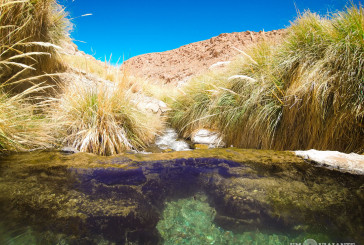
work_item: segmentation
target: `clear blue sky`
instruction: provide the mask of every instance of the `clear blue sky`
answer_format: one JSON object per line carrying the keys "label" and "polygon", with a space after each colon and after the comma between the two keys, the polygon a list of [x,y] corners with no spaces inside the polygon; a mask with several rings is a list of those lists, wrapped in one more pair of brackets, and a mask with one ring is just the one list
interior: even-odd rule
{"label": "clear blue sky", "polygon": [[[72,21],[75,25],[71,37],[75,40],[79,40],[86,43],[75,41],[81,50],[102,60],[112,54],[112,63],[116,63],[119,58],[126,59],[140,54],[170,50],[189,43],[208,39],[222,33],[239,32],[248,30],[253,31],[263,30],[268,31],[287,27],[296,17],[296,7],[301,11],[307,9],[324,15],[329,11],[343,10],[348,0],[252,0],[248,1],[240,0],[203,1],[195,0],[105,0],[60,0],[73,19]],[[78,17],[89,13],[93,16]],[[360,1],[354,1],[357,5]]]}

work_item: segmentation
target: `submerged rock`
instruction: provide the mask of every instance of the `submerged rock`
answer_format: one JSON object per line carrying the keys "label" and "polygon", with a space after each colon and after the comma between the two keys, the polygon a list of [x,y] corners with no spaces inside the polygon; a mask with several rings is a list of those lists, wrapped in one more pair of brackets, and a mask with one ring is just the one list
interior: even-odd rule
{"label": "submerged rock", "polygon": [[346,154],[341,152],[335,151],[320,151],[312,149],[305,151],[295,151],[295,154],[307,160],[311,161],[320,166],[326,167],[326,168],[338,170],[343,172],[347,172],[364,175],[364,155],[355,154],[355,153]]}
{"label": "submerged rock", "polygon": [[[278,238],[274,234],[288,233],[290,241],[303,242],[300,237],[322,231],[334,241],[339,241],[363,243],[364,238],[361,232],[364,228],[363,212],[364,194],[363,188],[364,176],[346,174],[313,166],[291,152],[281,152],[257,150],[243,150],[230,148],[151,154],[123,154],[111,157],[101,157],[84,153],[65,155],[58,152],[36,152],[6,156],[0,158],[0,227],[11,230],[5,234],[14,234],[14,230],[28,230],[21,228],[29,226],[38,234],[35,240],[37,244],[98,244],[101,240],[105,244],[161,244],[166,239],[173,238],[165,232],[177,232],[182,240],[187,239],[186,235],[195,234],[194,240],[221,241],[223,235],[233,242],[225,244],[247,244],[238,240],[265,241]],[[171,213],[173,219],[163,223],[169,210],[178,210],[185,214],[189,210],[195,212],[195,218],[202,217],[198,220]],[[187,229],[195,227],[192,222],[197,222],[200,233]],[[205,202],[198,204],[203,209],[194,208],[195,200]],[[168,225],[173,223],[179,224],[177,231]],[[204,211],[213,211],[213,214],[197,214]],[[174,208],[168,204],[174,203],[178,206]],[[244,232],[244,236],[232,236]],[[4,243],[0,235],[0,243]],[[186,229],[178,231],[179,227]],[[258,229],[261,233],[255,234]],[[217,232],[219,226],[222,230]]]}
{"label": "submerged rock", "polygon": [[[215,224],[216,210],[208,204],[208,197],[204,194],[197,193],[192,197],[181,199],[174,201],[167,201],[162,214],[162,218],[157,225],[158,232],[162,235],[164,245],[185,244],[222,244],[231,245],[264,244],[275,245],[290,244],[290,240],[292,243],[292,237],[281,234],[271,234],[266,232],[262,232],[258,230],[254,231],[242,231],[239,233],[232,232],[224,229]],[[323,239],[327,241],[331,239],[322,234],[309,234],[309,237],[317,239]],[[305,241],[304,237],[296,237],[296,241]]]}
{"label": "submerged rock", "polygon": [[72,154],[80,152],[76,149],[76,148],[68,146],[67,147],[63,147],[60,151],[65,154]]}

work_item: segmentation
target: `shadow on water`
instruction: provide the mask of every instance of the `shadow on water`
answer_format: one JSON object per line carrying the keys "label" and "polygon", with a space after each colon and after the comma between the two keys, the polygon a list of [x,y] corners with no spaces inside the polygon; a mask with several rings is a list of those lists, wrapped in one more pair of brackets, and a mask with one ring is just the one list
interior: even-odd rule
{"label": "shadow on water", "polygon": [[0,158],[0,244],[179,244],[249,244],[256,240],[260,244],[286,244],[290,242],[302,242],[309,238],[322,242],[355,242],[363,245],[364,215],[364,177],[317,168],[286,152],[260,151],[232,149],[218,149],[189,152],[142,155],[125,155],[114,157],[98,157],[88,154],[78,154],[66,156],[56,152],[39,152],[6,156]]}

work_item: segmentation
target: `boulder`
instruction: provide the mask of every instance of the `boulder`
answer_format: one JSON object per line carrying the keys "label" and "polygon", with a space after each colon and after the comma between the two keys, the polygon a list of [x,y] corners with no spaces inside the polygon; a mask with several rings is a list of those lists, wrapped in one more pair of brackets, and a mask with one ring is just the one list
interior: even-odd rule
{"label": "boulder", "polygon": [[153,112],[151,113],[157,114],[161,114],[169,110],[169,108],[164,102],[152,97],[147,96],[140,93],[138,93],[137,95],[136,93],[135,99],[131,101],[136,105],[139,110]]}
{"label": "boulder", "polygon": [[226,145],[225,144],[222,139],[223,138],[219,132],[212,131],[207,129],[199,129],[193,133],[191,139],[194,144],[204,144],[209,146],[209,148],[214,148],[223,147]]}

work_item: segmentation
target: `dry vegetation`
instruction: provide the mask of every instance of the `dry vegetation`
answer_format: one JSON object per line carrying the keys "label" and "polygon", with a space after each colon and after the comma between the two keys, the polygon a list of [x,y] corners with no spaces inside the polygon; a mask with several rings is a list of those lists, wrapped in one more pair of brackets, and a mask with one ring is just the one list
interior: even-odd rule
{"label": "dry vegetation", "polygon": [[131,102],[134,98],[132,90],[129,86],[128,77],[126,75],[112,86],[103,84],[97,86],[90,84],[75,83],[64,86],[62,96],[52,103],[51,115],[57,128],[58,135],[56,137],[62,141],[62,143],[73,147],[84,152],[90,152],[102,155],[111,155],[120,153],[129,150],[138,150],[144,148],[153,141],[156,135],[162,129],[162,122],[158,115],[138,110],[135,105]]}
{"label": "dry vegetation", "polygon": [[194,79],[172,105],[173,109],[170,116],[171,125],[177,128],[184,137],[188,137],[195,128],[206,127],[216,129],[223,133],[227,144],[245,148],[258,148],[284,150],[305,149],[315,148],[316,149],[364,152],[364,39],[364,17],[363,8],[352,6],[345,11],[322,17],[310,12],[300,15],[288,30],[288,37],[278,46],[263,42],[247,50],[225,70],[218,72],[210,72]]}
{"label": "dry vegetation", "polygon": [[[63,11],[55,1],[44,0],[42,1],[16,1],[0,0],[0,58],[0,151],[13,151],[24,150],[48,147],[53,140],[46,129],[47,119],[40,113],[47,103],[44,98],[36,97],[35,94],[49,88],[42,83],[42,80],[49,78],[49,75],[43,75],[43,71],[52,71],[58,68],[59,62],[56,58],[56,44],[66,33],[65,26],[68,22]],[[19,93],[14,93],[14,88],[18,86],[23,87]]]}
{"label": "dry vegetation", "polygon": [[[0,152],[30,150],[65,145],[72,146],[81,151],[90,152],[102,155],[109,155],[132,149],[139,150],[152,141],[162,126],[162,121],[157,117],[148,113],[137,110],[135,104],[130,103],[133,93],[141,90],[137,87],[143,84],[115,67],[95,61],[85,62],[83,57],[66,57],[66,62],[62,64],[58,51],[58,44],[68,38],[68,30],[70,26],[66,11],[54,0],[18,0],[8,1],[0,0],[0,148]],[[94,73],[100,77],[114,82],[112,86],[80,83],[59,83],[60,93],[53,98],[45,94],[45,90],[50,88],[47,82],[55,76],[50,73],[60,71],[62,67],[71,65],[77,66],[89,73]]]}
{"label": "dry vegetation", "polygon": [[[170,102],[178,93],[175,84],[162,84],[157,81],[150,81],[146,79],[134,76],[129,74],[129,70],[127,66],[120,67],[111,65],[109,61],[102,62],[91,57],[78,55],[63,55],[62,58],[65,62],[72,67],[90,74],[93,74],[103,79],[116,83],[122,82],[123,83],[127,83],[127,88],[132,90],[133,93],[142,93],[145,95],[156,98],[165,102]],[[124,79],[126,75],[129,79]]]}
{"label": "dry vegetation", "polygon": [[[62,7],[54,0],[0,0],[0,151],[16,151],[52,147],[58,144],[72,146],[79,150],[104,155],[116,154],[131,149],[142,149],[150,143],[163,126],[159,117],[136,109],[134,101],[138,93],[164,100],[173,107],[169,120],[173,127],[177,128],[184,137],[189,137],[192,131],[201,127],[207,127],[223,132],[226,144],[246,148],[268,148],[281,150],[314,148],[319,149],[364,152],[364,19],[363,8],[353,6],[345,11],[323,17],[307,12],[299,16],[288,30],[288,35],[280,45],[273,45],[266,40],[247,50],[226,68],[196,77],[185,86],[181,94],[175,95],[177,90],[171,85],[154,84],[128,75],[125,70],[82,56],[63,56],[64,64],[60,62],[57,45],[66,37],[70,24]],[[46,85],[54,72],[59,71],[65,64],[112,82],[96,85],[77,83],[62,84],[60,93],[54,98],[36,96],[50,86]],[[19,85],[21,89],[14,90]]]}
{"label": "dry vegetation", "polygon": [[[0,22],[0,34],[1,60],[6,60],[27,65],[27,69],[22,71],[22,77],[42,74],[51,73],[62,68],[62,63],[59,61],[57,53],[58,45],[62,40],[66,38],[71,25],[67,18],[67,14],[55,0],[39,0],[35,1],[25,0],[0,0],[0,9],[1,13]],[[2,80],[9,78],[24,68],[24,66],[9,64],[5,64],[0,75]]]}

